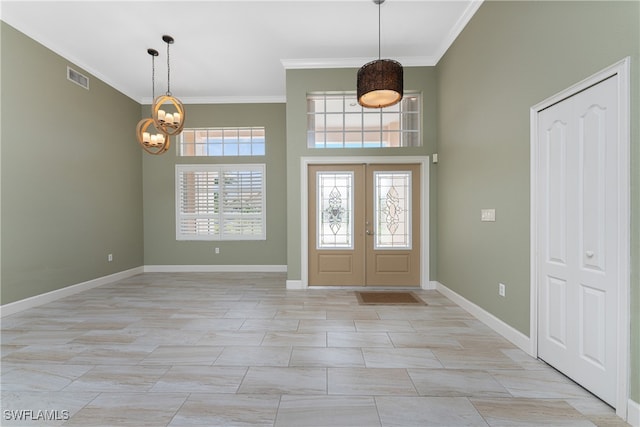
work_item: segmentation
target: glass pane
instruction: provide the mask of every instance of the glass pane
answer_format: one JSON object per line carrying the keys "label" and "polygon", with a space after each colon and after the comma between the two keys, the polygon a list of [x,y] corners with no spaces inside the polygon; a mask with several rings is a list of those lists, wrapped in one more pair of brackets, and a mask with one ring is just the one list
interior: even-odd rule
{"label": "glass pane", "polygon": [[399,133],[394,131],[391,132],[387,131],[383,131],[382,134],[382,146],[385,147],[398,147],[402,146],[401,143],[402,141]]}
{"label": "glass pane", "polygon": [[307,100],[307,104],[308,112],[313,113],[324,112],[324,97],[322,96],[309,96]]}
{"label": "glass pane", "polygon": [[402,107],[402,111],[405,112],[418,112],[419,110],[419,97],[415,95],[411,95],[403,98],[402,103],[401,101]]}
{"label": "glass pane", "polygon": [[375,237],[375,249],[411,249],[411,171],[399,171],[397,172],[374,172],[374,187],[375,195],[374,218],[376,226]]}
{"label": "glass pane", "polygon": [[358,132],[349,132],[345,133],[344,138],[345,136],[345,147],[351,148],[355,147],[360,148],[364,145],[362,145],[362,140],[363,136],[361,131],[356,131]]}
{"label": "glass pane", "polygon": [[265,142],[254,142],[252,149],[252,155],[255,156],[264,156],[265,154]]}
{"label": "glass pane", "polygon": [[372,130],[379,131],[381,128],[381,121],[380,123],[381,117],[380,112],[373,113],[365,113],[363,116],[363,128],[366,130]]}
{"label": "glass pane", "polygon": [[344,109],[344,103],[343,96],[327,96],[326,101],[326,113],[338,113],[342,114]]}
{"label": "glass pane", "polygon": [[344,126],[346,131],[353,131],[358,130],[358,131],[362,129],[362,114],[345,114],[344,121]]}
{"label": "glass pane", "polygon": [[353,181],[354,177],[352,172],[317,172],[317,196],[318,200],[317,225],[317,249],[353,249]]}
{"label": "glass pane", "polygon": [[252,138],[255,141],[265,141],[265,129],[263,128],[252,128],[251,132]]}
{"label": "glass pane", "polygon": [[370,132],[364,132],[363,136],[364,134],[363,146],[368,148],[369,147],[381,147],[381,132],[378,130]]}
{"label": "glass pane", "polygon": [[223,156],[222,143],[210,143],[212,144],[208,144],[208,150],[205,155],[204,153],[203,155],[212,156]]}
{"label": "glass pane", "polygon": [[325,125],[327,131],[342,131],[344,126],[344,114],[327,114],[325,117]]}
{"label": "glass pane", "polygon": [[400,130],[400,117],[401,117],[399,113],[382,113],[382,125],[384,130]]}
{"label": "glass pane", "polygon": [[326,135],[326,143],[327,147],[335,147],[339,148],[343,146],[343,138],[344,136],[342,132],[327,132]]}

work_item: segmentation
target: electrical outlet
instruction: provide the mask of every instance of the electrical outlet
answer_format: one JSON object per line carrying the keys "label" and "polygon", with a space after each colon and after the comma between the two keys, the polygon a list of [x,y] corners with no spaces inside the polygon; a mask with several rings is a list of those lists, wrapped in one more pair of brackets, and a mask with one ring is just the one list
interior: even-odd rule
{"label": "electrical outlet", "polygon": [[215,249],[215,254],[219,254],[220,253],[220,249],[221,248],[217,247]]}
{"label": "electrical outlet", "polygon": [[108,254],[108,262],[112,262],[113,260],[113,254]]}
{"label": "electrical outlet", "polygon": [[499,283],[498,293],[500,297],[505,297],[506,289],[506,288],[505,284],[501,283]]}

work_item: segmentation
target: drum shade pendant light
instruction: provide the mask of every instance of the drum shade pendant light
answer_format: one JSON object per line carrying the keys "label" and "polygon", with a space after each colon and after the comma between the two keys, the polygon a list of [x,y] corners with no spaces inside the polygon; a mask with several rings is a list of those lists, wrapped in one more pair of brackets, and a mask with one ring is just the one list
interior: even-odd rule
{"label": "drum shade pendant light", "polygon": [[152,109],[152,118],[156,127],[165,133],[170,136],[178,135],[184,127],[185,113],[183,104],[179,99],[173,96],[170,90],[170,53],[169,51],[170,45],[174,43],[174,39],[171,36],[165,35],[161,38],[167,45],[167,91],[165,95],[160,95],[153,100]]}
{"label": "drum shade pendant light", "polygon": [[403,69],[401,64],[395,60],[387,59],[381,59],[380,48],[381,43],[380,40],[380,5],[386,0],[372,0],[378,7],[378,59],[370,62],[362,66],[357,73],[357,95],[358,103],[364,107],[371,108],[381,108],[393,105],[399,102],[403,96]]}
{"label": "drum shade pendant light", "polygon": [[[154,125],[154,120],[150,117],[139,121],[136,130],[136,136],[138,141],[141,146],[147,153],[155,155],[164,153],[169,149],[170,143],[169,135],[160,128]],[[158,56],[158,51],[154,49],[148,49],[147,52],[152,58],[152,97],[155,97],[155,57]],[[156,133],[150,132],[151,126],[157,131]]]}

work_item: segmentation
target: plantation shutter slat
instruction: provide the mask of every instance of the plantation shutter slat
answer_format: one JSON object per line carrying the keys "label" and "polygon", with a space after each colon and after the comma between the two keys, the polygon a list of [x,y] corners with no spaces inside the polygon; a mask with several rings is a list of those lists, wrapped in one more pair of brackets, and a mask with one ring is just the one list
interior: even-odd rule
{"label": "plantation shutter slat", "polygon": [[176,236],[178,240],[261,240],[266,238],[265,227],[265,164],[254,165],[176,165]]}

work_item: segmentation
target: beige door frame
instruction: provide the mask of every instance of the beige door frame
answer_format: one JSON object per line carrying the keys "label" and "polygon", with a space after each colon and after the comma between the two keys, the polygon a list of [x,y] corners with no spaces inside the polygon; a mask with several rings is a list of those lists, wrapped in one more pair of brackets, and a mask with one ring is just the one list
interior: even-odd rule
{"label": "beige door frame", "polygon": [[352,164],[356,163],[377,164],[398,164],[411,163],[420,165],[421,190],[420,205],[420,213],[419,217],[421,221],[420,243],[421,249],[420,276],[420,288],[425,289],[436,289],[430,281],[429,255],[429,172],[430,156],[408,156],[386,157],[360,156],[328,157],[322,157],[302,157],[300,162],[301,214],[301,244],[300,248],[301,258],[301,288],[305,289],[309,288],[308,279],[309,272],[308,265],[308,233],[309,229],[308,212],[309,195],[308,190],[308,166],[315,164]]}

